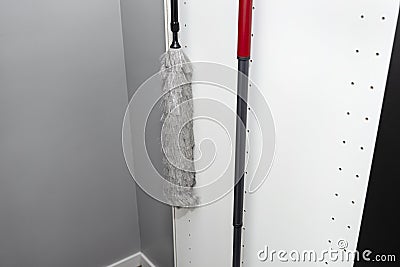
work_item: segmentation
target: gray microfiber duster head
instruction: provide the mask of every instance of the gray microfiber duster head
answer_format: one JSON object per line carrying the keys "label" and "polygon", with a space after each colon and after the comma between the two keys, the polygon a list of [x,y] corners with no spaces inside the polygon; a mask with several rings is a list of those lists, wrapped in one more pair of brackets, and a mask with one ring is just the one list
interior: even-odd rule
{"label": "gray microfiber duster head", "polygon": [[164,187],[164,193],[169,202],[174,206],[183,207],[193,207],[198,204],[199,199],[194,192],[193,186],[196,184],[196,175],[194,163],[194,144],[193,121],[192,80],[192,68],[188,59],[181,49],[170,49],[161,58],[161,70],[163,97],[161,106],[162,110],[162,126],[161,139],[165,179],[169,181]]}

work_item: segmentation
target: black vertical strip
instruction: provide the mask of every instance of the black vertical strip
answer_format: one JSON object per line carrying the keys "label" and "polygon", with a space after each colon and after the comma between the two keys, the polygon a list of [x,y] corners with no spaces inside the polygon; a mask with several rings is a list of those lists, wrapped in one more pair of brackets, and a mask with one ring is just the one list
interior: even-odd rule
{"label": "black vertical strip", "polygon": [[[400,266],[400,243],[399,236],[400,220],[398,219],[400,208],[400,109],[400,23],[398,22],[394,46],[393,50],[383,106],[377,140],[369,183],[366,201],[358,244],[358,251],[362,251],[367,249],[373,252],[370,256],[371,261],[361,260],[354,265],[355,267],[374,266]],[[379,262],[373,258],[379,254],[386,255],[393,254],[396,258],[396,262]],[[373,90],[383,90],[378,87]]]}
{"label": "black vertical strip", "polygon": [[235,179],[234,196],[233,219],[233,250],[232,267],[238,267],[242,266],[241,262],[242,240],[243,215],[244,193],[244,185],[246,142],[247,109],[248,87],[249,59],[238,58],[238,70],[237,93],[237,106],[236,129],[235,163]]}

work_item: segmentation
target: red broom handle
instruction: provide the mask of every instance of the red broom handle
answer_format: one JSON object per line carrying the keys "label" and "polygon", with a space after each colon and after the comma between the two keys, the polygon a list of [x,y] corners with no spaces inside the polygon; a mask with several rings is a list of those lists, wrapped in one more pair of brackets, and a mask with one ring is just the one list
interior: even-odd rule
{"label": "red broom handle", "polygon": [[251,40],[252,17],[252,0],[239,0],[239,4],[238,33],[238,41],[237,54],[238,58],[250,58]]}

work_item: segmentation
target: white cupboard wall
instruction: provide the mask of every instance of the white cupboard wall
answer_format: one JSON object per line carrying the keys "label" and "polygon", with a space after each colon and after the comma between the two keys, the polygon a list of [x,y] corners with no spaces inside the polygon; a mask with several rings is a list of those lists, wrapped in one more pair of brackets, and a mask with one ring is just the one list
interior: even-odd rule
{"label": "white cupboard wall", "polygon": [[[267,101],[274,119],[275,147],[268,146],[271,135],[259,133],[256,118],[264,115],[249,116],[248,130],[249,158],[246,170],[247,180],[260,178],[255,174],[260,165],[269,163],[252,161],[252,155],[261,149],[268,153],[274,149],[274,159],[268,177],[254,193],[246,189],[243,237],[243,266],[279,266],[288,262],[269,258],[265,261],[259,260],[259,251],[264,249],[292,251],[315,250],[318,254],[325,250],[334,249],[356,250],[357,242],[370,171],[399,9],[399,0],[344,0],[328,1],[306,0],[254,0],[253,17],[252,59],[250,69],[249,105],[255,107],[266,104],[256,94],[256,87]],[[175,266],[231,266],[233,194],[229,193],[217,201],[193,210],[179,209],[174,210],[175,254]],[[181,43],[185,52],[192,61],[212,62],[236,68],[237,1],[223,0],[180,0]],[[218,124],[195,120],[196,144],[202,143],[208,136],[221,151],[200,147],[197,152],[200,157],[210,153],[215,154],[216,164],[222,164],[217,157],[228,157],[235,147],[226,145]],[[212,85],[199,83],[194,85],[194,98],[214,98],[234,111],[237,97],[222,92]],[[297,266],[353,266],[353,261],[334,261],[326,260],[314,262],[296,262]],[[221,123],[234,141],[235,117],[232,113]],[[209,182],[215,175],[215,169],[211,168],[200,172],[197,177],[200,183]],[[222,178],[233,180],[233,164],[228,164]],[[201,116],[208,107],[195,104],[195,115]]]}

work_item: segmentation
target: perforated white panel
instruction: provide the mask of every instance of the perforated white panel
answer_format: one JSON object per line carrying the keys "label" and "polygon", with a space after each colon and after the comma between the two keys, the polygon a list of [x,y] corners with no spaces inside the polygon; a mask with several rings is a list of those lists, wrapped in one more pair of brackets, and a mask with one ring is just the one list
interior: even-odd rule
{"label": "perforated white panel", "polygon": [[[337,247],[337,240],[346,240],[349,250],[355,249],[357,241],[377,131],[399,7],[399,0],[340,0],[330,1],[308,0],[254,0],[254,30],[252,60],[250,68],[250,77],[266,97],[274,116],[276,129],[276,157],[269,176],[257,192],[246,194],[243,260],[243,266],[275,266],[286,264],[277,260],[262,262],[257,258],[257,253],[266,246],[273,250],[311,250],[320,251]],[[232,196],[228,195],[216,203],[190,211],[182,209],[176,210],[175,225],[177,266],[231,266],[232,239]],[[210,61],[224,64],[235,68],[237,1],[223,0],[181,0],[180,14],[182,27],[181,38],[185,50],[192,61]],[[205,85],[195,85],[194,95],[220,99],[234,110],[236,101],[234,97],[221,95]],[[250,153],[257,150],[263,140],[255,131],[255,122],[250,116],[249,123]],[[296,266],[320,265],[352,266],[352,262],[298,262]],[[213,131],[212,126],[205,127],[195,123],[196,138],[203,138]],[[250,161],[247,169],[248,177],[252,177],[257,164]],[[250,105],[256,106],[261,103],[253,96],[250,88],[249,99]],[[226,122],[229,132],[234,131],[234,117]],[[207,171],[199,174],[199,180],[209,175]],[[225,175],[234,177],[231,168]],[[217,157],[227,156],[220,152]]]}
{"label": "perforated white panel", "polygon": [[[232,223],[232,194],[228,194],[217,202],[194,210],[179,209],[175,210],[176,250],[176,258],[177,266],[227,266],[231,265]],[[227,0],[209,1],[180,0],[180,22],[181,26],[180,41],[185,52],[193,62],[203,61],[208,62],[214,62],[236,68],[236,34],[235,30],[237,23],[237,1]],[[217,148],[216,160],[227,158],[233,161],[234,151],[234,145],[225,142],[229,139],[222,130],[220,126],[208,120],[197,120],[194,122],[196,145],[203,152],[202,156],[207,158],[206,154],[214,154],[210,146],[200,145],[205,138],[210,138]],[[193,89],[194,98],[214,99],[230,107],[232,111],[225,120],[218,122],[223,125],[234,143],[236,96],[212,85],[194,84]],[[198,183],[206,184],[220,174],[216,169],[210,168],[196,175]],[[207,113],[208,106],[201,105],[197,102],[194,116],[201,116]],[[228,179],[233,177],[233,164],[230,164],[223,176]],[[223,166],[225,164],[214,160],[213,165]],[[201,152],[196,150],[197,157]]]}

